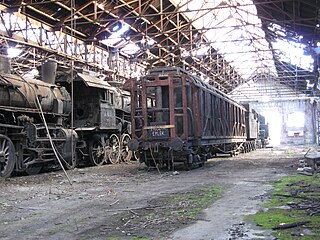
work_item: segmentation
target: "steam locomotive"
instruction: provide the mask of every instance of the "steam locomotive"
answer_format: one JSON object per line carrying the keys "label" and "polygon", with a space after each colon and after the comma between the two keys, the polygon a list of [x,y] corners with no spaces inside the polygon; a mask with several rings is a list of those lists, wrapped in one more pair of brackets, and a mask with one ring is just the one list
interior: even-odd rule
{"label": "steam locomotive", "polygon": [[[71,169],[81,162],[90,163],[94,165],[100,165],[107,161],[114,163],[130,159],[132,154],[127,147],[127,143],[131,138],[129,134],[131,130],[129,105],[130,99],[129,93],[96,78],[87,74],[76,72],[74,80],[70,81],[70,75],[60,75],[59,80],[59,85],[56,84],[57,62],[49,60],[45,61],[42,66],[41,80],[33,79],[26,79],[10,73],[10,65],[6,57],[1,57],[0,66],[0,177],[9,177],[13,171],[34,174],[40,172],[43,167],[63,165],[66,169]],[[74,101],[72,103],[71,94],[72,88]],[[72,106],[74,110],[71,118]]]}
{"label": "steam locomotive", "polygon": [[2,58],[1,62],[0,93],[0,177],[9,177],[14,170],[21,172],[24,171],[30,174],[38,173],[44,165],[59,160],[63,163],[66,168],[72,168],[76,165],[75,150],[76,142],[78,138],[77,133],[73,130],[65,127],[66,123],[71,111],[71,99],[69,94],[65,88],[52,84],[52,78],[49,73],[42,78],[47,82],[34,79],[25,79],[16,75],[10,74],[10,67],[6,58]]}
{"label": "steam locomotive", "polygon": [[94,165],[101,165],[104,163],[110,163],[114,164],[123,161],[128,161],[132,158],[132,153],[128,148],[127,144],[131,137],[130,108],[130,93],[126,91],[122,90],[122,86],[120,82],[105,81],[86,73],[81,73],[78,71],[72,85],[69,79],[70,74],[65,74],[57,78],[57,84],[65,86],[70,94],[73,88],[73,108],[74,112],[73,119],[73,126],[79,137],[77,149],[78,155],[78,162],[84,163],[89,162]]}
{"label": "steam locomotive", "polygon": [[199,77],[189,74],[186,70],[178,68],[161,68],[149,70],[147,75],[137,79],[132,79],[125,84],[125,88],[131,91],[131,109],[132,139],[128,144],[130,149],[139,153],[140,161],[151,167],[159,166],[172,169],[175,164],[183,164],[188,170],[194,167],[203,165],[207,159],[220,153],[226,153],[232,156],[240,152],[247,152],[255,149],[259,131],[259,125],[258,114],[248,106],[242,105],[234,101],[225,94],[212,86],[203,82]]}

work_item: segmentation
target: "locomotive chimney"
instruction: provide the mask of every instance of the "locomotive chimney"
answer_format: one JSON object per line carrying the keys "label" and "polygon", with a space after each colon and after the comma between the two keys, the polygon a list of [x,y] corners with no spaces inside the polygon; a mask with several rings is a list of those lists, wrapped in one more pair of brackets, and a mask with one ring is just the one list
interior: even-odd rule
{"label": "locomotive chimney", "polygon": [[9,74],[11,73],[11,62],[9,57],[2,55],[0,55],[0,73]]}
{"label": "locomotive chimney", "polygon": [[42,81],[43,81],[50,84],[55,84],[56,73],[57,69],[57,64],[56,60],[50,59],[46,59],[42,64],[41,71],[41,75]]}

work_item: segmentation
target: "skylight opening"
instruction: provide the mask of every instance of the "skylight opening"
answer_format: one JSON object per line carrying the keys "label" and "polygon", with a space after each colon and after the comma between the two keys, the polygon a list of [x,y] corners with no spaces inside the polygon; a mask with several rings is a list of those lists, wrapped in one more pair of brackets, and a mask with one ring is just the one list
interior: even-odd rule
{"label": "skylight opening", "polygon": [[132,43],[130,43],[128,44],[120,50],[124,53],[131,55],[137,53],[140,49],[141,48],[137,45]]}
{"label": "skylight opening", "polygon": [[299,67],[306,70],[313,71],[313,66],[314,60],[310,53],[309,53],[306,45],[300,42],[303,38],[303,36],[296,35],[292,32],[289,32],[284,28],[277,24],[271,24],[267,27],[278,36],[272,43],[274,49],[279,56],[279,60],[286,62]]}
{"label": "skylight opening", "polygon": [[277,39],[273,42],[273,46],[276,50],[279,55],[281,61],[288,62],[303,69],[311,71],[313,70],[313,65],[314,61],[313,57],[309,54],[306,54],[305,48],[306,50],[307,46],[304,44],[288,40],[281,39]]}
{"label": "skylight opening", "polygon": [[112,29],[112,33],[108,38],[101,41],[104,44],[113,46],[115,45],[119,45],[125,41],[127,41],[127,38],[124,36],[123,36],[130,28],[128,24],[124,23],[121,24],[123,25],[119,24],[115,25]]}
{"label": "skylight opening", "polygon": [[117,25],[112,29],[113,31],[112,35],[108,38],[117,38],[119,37],[123,34],[129,30],[129,25],[125,23],[123,23],[122,26],[118,25]]}
{"label": "skylight opening", "polygon": [[11,47],[10,46],[7,50],[7,54],[9,58],[14,58],[19,56],[22,52],[22,50],[17,48]]}
{"label": "skylight opening", "polygon": [[[244,79],[249,79],[257,69],[264,68],[276,75],[276,69],[273,61],[265,62],[270,59],[273,60],[273,57],[269,47],[269,43],[265,40],[265,34],[262,28],[261,20],[258,18],[256,8],[252,0],[232,0],[228,1],[220,0],[211,1],[203,0],[171,0],[172,3],[181,8],[182,11],[188,9],[197,11],[185,11],[185,16],[191,20],[194,27],[198,29],[209,29],[203,35],[207,41],[212,43],[212,47],[230,63]],[[253,59],[258,61],[248,67],[247,61]],[[238,61],[239,57],[242,61]]]}
{"label": "skylight opening", "polygon": [[200,48],[192,53],[197,56],[202,56],[206,55],[209,49],[209,46],[200,46]]}

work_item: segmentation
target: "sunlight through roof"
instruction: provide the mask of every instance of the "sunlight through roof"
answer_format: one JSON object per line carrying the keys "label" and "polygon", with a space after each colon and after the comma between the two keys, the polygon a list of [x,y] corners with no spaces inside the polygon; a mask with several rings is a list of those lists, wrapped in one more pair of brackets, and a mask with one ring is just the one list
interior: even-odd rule
{"label": "sunlight through roof", "polygon": [[257,11],[255,6],[251,0],[195,0],[191,1],[187,0],[171,0],[172,3],[183,11],[186,17],[192,21],[193,26],[202,31],[208,42],[232,65],[243,78],[248,79],[254,75],[268,71],[268,74],[276,75],[276,70],[273,59],[272,52],[270,51],[269,44],[265,38],[265,34],[262,28],[261,20],[257,16]]}
{"label": "sunlight through roof", "polygon": [[[280,26],[276,24],[271,24],[268,28],[272,31],[278,36],[272,43],[274,49],[280,61],[287,62],[306,70],[313,71],[313,66],[314,60],[310,53],[309,53],[308,49],[306,45],[299,42],[304,38],[301,36],[294,36],[294,34],[286,31],[285,29]],[[289,39],[288,35],[292,36]]]}
{"label": "sunlight through roof", "polygon": [[122,25],[120,24],[114,26],[112,30],[113,31],[111,35],[108,38],[101,41],[104,44],[111,46],[119,45],[120,43],[124,43],[125,41],[124,33],[126,33],[129,29],[130,28],[128,24],[124,23]]}

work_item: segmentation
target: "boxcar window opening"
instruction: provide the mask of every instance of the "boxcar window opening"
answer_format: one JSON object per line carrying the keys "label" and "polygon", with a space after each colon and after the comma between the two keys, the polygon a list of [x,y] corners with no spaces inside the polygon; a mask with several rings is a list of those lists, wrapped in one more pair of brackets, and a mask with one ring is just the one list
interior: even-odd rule
{"label": "boxcar window opening", "polygon": [[192,94],[191,87],[192,86],[188,85],[186,87],[187,103],[187,107],[191,109],[192,109]]}
{"label": "boxcar window opening", "polygon": [[228,132],[227,134],[227,124],[228,126],[227,119],[227,106],[226,101],[223,100],[221,101],[222,105],[222,110],[223,116],[222,114],[222,119],[224,119],[223,124],[223,136],[227,136]]}
{"label": "boxcar window opening", "polygon": [[239,107],[235,106],[235,111],[234,109],[235,113],[235,135],[238,135],[239,127],[239,119],[238,112],[238,108]]}
{"label": "boxcar window opening", "polygon": [[175,124],[176,134],[178,137],[182,137],[181,136],[183,133],[183,125],[184,127],[183,121],[183,117],[181,116],[175,116]]}
{"label": "boxcar window opening", "polygon": [[207,135],[206,132],[207,129],[206,128],[207,119],[206,114],[206,91],[201,89],[200,93],[201,105],[201,119],[202,135]]}
{"label": "boxcar window opening", "polygon": [[215,98],[214,94],[211,93],[210,105],[211,113],[211,134],[212,136],[215,135],[214,123],[215,117],[215,106],[214,104]]}
{"label": "boxcar window opening", "polygon": [[225,129],[226,121],[226,116],[225,111],[226,113],[225,105],[225,101],[221,99],[220,100],[220,104],[221,104],[220,108],[221,114],[221,132],[222,136],[226,136],[226,130],[225,132],[226,128]]}
{"label": "boxcar window opening", "polygon": [[245,121],[245,111],[242,109],[240,109],[240,118],[241,130],[240,135],[244,135],[246,131],[245,124],[244,119]]}
{"label": "boxcar window opening", "polygon": [[174,86],[173,92],[174,100],[173,98],[174,104],[174,108],[175,120],[174,118],[175,124],[175,131],[177,136],[179,137],[183,134],[184,128],[183,129],[184,124],[183,117],[182,90],[182,83],[181,78],[173,78],[173,82]]}
{"label": "boxcar window opening", "polygon": [[187,103],[188,123],[188,135],[190,136],[194,136],[194,125],[193,110],[192,91],[192,87],[191,87],[189,82],[186,79],[186,94],[187,100],[186,98]]}
{"label": "boxcar window opening", "polygon": [[236,106],[232,105],[231,110],[231,117],[232,121],[231,119],[232,123],[232,135],[235,135],[235,122],[236,124],[235,115],[235,107]]}
{"label": "boxcar window opening", "polygon": [[182,106],[182,87],[180,86],[176,87],[174,87],[174,107],[177,108],[181,108]]}
{"label": "boxcar window opening", "polygon": [[211,103],[210,105],[211,101],[211,93],[208,91],[206,91],[206,121],[205,125],[206,123],[207,134],[210,136],[212,134],[211,127]]}
{"label": "boxcar window opening", "polygon": [[155,87],[147,87],[146,90],[147,95],[146,96],[146,100],[147,108],[154,108],[154,104],[156,100],[155,99],[156,95],[155,91]]}
{"label": "boxcar window opening", "polygon": [[221,134],[219,118],[220,118],[220,112],[219,105],[220,107],[219,99],[216,95],[215,98],[215,104],[214,102],[215,110],[215,124],[216,136],[220,136]]}
{"label": "boxcar window opening", "polygon": [[213,135],[212,126],[212,104],[211,106],[212,100],[212,93],[208,92],[207,97],[207,105],[208,111],[207,115],[208,119],[208,123],[206,124],[208,124],[207,129],[208,127],[208,133],[211,137]]}
{"label": "boxcar window opening", "polygon": [[210,134],[211,136],[211,104],[210,106],[211,100],[211,96],[210,92],[207,92],[206,97],[206,104],[207,102],[206,111],[207,112],[206,115],[207,121],[206,126],[207,124],[206,128],[209,136]]}
{"label": "boxcar window opening", "polygon": [[230,132],[231,136],[234,136],[234,117],[233,112],[234,106],[231,102],[230,105],[230,110],[229,108],[230,119]]}
{"label": "boxcar window opening", "polygon": [[191,109],[191,108],[188,107],[187,109],[188,123],[188,133],[189,137],[194,137],[194,122],[193,113]]}
{"label": "boxcar window opening", "polygon": [[169,87],[167,86],[163,86],[161,87],[162,91],[162,121],[166,123],[164,124],[170,124],[169,109]]}
{"label": "boxcar window opening", "polygon": [[242,120],[241,119],[242,115],[242,111],[238,106],[238,116],[239,130],[239,135],[241,135],[242,127]]}
{"label": "boxcar window opening", "polygon": [[232,135],[231,132],[231,124],[230,119],[231,121],[230,114],[230,103],[228,102],[226,102],[226,117],[227,125],[226,123],[227,132],[227,136],[231,136]]}
{"label": "boxcar window opening", "polygon": [[141,91],[140,89],[136,91],[135,90],[131,99],[133,100],[133,106],[134,108],[132,109],[136,110],[137,108],[141,108],[142,106],[142,98]]}
{"label": "boxcar window opening", "polygon": [[154,107],[155,103],[154,105],[155,102],[153,98],[151,97],[147,97],[146,104],[147,104],[147,108],[154,108]]}
{"label": "boxcar window opening", "polygon": [[204,136],[208,135],[208,117],[207,113],[208,115],[207,96],[208,92],[205,90],[203,90],[203,100],[204,104],[203,109],[203,130],[204,130],[203,132]]}
{"label": "boxcar window opening", "polygon": [[153,87],[155,86],[149,87],[147,87],[147,107],[148,121],[148,125],[168,124],[170,123],[169,112],[169,87],[167,86],[159,86]]}

